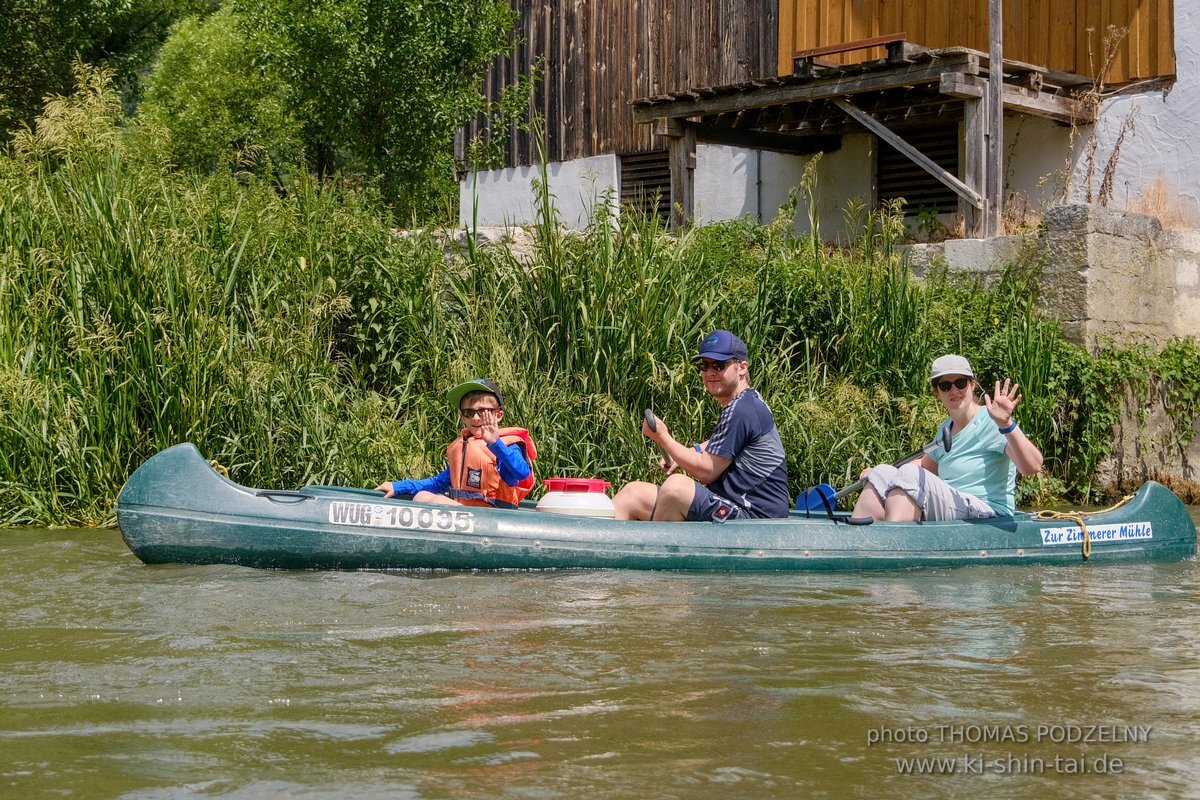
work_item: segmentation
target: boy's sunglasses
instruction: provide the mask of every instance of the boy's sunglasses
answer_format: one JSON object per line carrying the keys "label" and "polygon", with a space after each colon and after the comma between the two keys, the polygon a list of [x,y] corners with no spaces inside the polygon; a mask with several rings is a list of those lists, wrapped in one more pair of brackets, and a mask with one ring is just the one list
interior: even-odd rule
{"label": "boy's sunglasses", "polygon": [[472,419],[478,416],[482,416],[485,412],[494,412],[500,410],[497,408],[483,407],[481,408],[460,408],[460,414],[465,419]]}
{"label": "boy's sunglasses", "polygon": [[939,381],[935,383],[936,387],[943,393],[950,391],[952,387],[959,389],[965,389],[969,383],[971,379],[964,377],[951,381]]}

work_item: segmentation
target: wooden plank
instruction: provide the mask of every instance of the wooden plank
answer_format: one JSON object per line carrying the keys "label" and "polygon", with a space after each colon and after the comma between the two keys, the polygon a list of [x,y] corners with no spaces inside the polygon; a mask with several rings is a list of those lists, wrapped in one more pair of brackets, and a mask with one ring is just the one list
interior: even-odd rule
{"label": "wooden plank", "polygon": [[940,81],[942,73],[973,71],[979,67],[977,57],[964,52],[951,57],[924,64],[913,64],[899,69],[846,77],[838,76],[819,78],[804,84],[785,84],[767,87],[751,93],[700,100],[677,100],[673,102],[635,107],[635,119],[639,122],[648,122],[659,117],[686,117],[766,107],[780,104],[878,91]]}
{"label": "wooden plank", "polygon": [[[1094,121],[1087,112],[1087,106],[1073,98],[1048,94],[1005,84],[1002,93],[1002,101],[1005,109],[1050,119],[1056,122],[1069,124],[1073,121],[1079,124],[1089,124]],[[952,73],[943,76],[938,89],[943,94],[959,98],[982,99],[986,89],[986,80],[979,76]]]}
{"label": "wooden plank", "polygon": [[921,43],[931,47],[943,47],[951,44],[950,33],[950,21],[957,12],[959,4],[962,0],[925,0],[926,8],[926,41]]}
{"label": "wooden plank", "polygon": [[794,58],[806,58],[848,52],[901,42],[905,41],[906,35],[903,31],[885,35],[811,48],[795,51]]}
{"label": "wooden plank", "polygon": [[[1074,43],[1076,35],[1077,16],[1072,5],[1067,2],[1065,9],[1060,9],[1058,13],[1053,14],[1053,24],[1049,27],[1048,49],[1045,66],[1066,72],[1077,72],[1074,56]],[[1045,3],[1049,15],[1050,3]]]}
{"label": "wooden plank", "polygon": [[1000,235],[1004,175],[1003,162],[1003,108],[1002,101],[1003,79],[1003,48],[1004,36],[1003,13],[1003,0],[989,0],[989,72],[984,101],[987,121],[984,209],[985,217],[984,228],[986,238]]}
{"label": "wooden plank", "polygon": [[942,168],[889,129],[845,99],[838,97],[832,100],[839,108],[890,145],[898,150],[931,175],[974,206],[978,208],[983,206],[984,200],[979,193]]}
{"label": "wooden plank", "polygon": [[788,54],[794,52],[798,47],[796,32],[796,11],[798,4],[798,0],[779,0],[778,39],[775,75],[781,75],[790,74],[792,69],[792,60]]}
{"label": "wooden plank", "polygon": [[1157,3],[1156,26],[1157,34],[1153,37],[1157,44],[1155,51],[1155,59],[1151,66],[1151,70],[1154,75],[1175,75],[1177,70],[1176,59],[1174,48],[1174,27],[1173,0],[1161,0]]}

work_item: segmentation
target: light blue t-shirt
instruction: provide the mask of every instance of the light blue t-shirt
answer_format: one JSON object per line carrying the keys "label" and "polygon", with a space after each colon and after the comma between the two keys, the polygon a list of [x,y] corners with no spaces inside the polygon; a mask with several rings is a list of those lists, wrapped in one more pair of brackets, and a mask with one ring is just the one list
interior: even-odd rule
{"label": "light blue t-shirt", "polygon": [[[973,495],[986,503],[999,515],[1012,516],[1015,508],[1014,493],[1017,473],[1016,466],[1005,452],[1007,441],[985,408],[979,408],[972,419],[963,430],[953,436],[949,454],[940,445],[929,454],[931,459],[937,463],[939,476],[951,486],[961,492]],[[946,420],[941,427],[950,426],[950,420]]]}

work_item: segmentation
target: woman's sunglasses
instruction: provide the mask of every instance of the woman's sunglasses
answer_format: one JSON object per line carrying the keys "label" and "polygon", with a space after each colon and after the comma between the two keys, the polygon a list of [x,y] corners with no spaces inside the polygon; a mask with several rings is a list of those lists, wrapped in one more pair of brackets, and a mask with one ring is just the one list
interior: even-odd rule
{"label": "woman's sunglasses", "polygon": [[952,387],[961,390],[966,388],[971,379],[964,377],[951,381],[939,381],[935,383],[936,387],[943,393],[950,391]]}

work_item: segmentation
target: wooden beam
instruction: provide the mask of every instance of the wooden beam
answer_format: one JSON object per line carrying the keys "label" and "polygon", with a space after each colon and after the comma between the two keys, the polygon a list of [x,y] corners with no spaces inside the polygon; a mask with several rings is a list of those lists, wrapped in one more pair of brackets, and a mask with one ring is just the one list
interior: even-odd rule
{"label": "wooden beam", "polygon": [[[1003,107],[1009,110],[1050,119],[1062,123],[1091,124],[1094,120],[1087,105],[1071,98],[1048,94],[1005,84],[1002,93]],[[944,94],[955,97],[981,99],[985,93],[987,81],[980,76],[957,73],[950,73],[943,75],[938,89]]]}
{"label": "wooden beam", "polygon": [[982,208],[984,200],[979,193],[945,170],[888,128],[843,98],[834,98],[833,102],[848,115],[860,123],[903,154],[939,181],[977,208]]}
{"label": "wooden beam", "polygon": [[906,38],[906,32],[899,32],[844,43],[824,46],[797,51],[793,54],[795,59],[834,54],[904,42]]}
{"label": "wooden beam", "polygon": [[662,117],[685,118],[842,96],[887,90],[921,84],[939,82],[943,74],[949,72],[972,72],[978,69],[978,56],[966,50],[945,58],[938,58],[928,63],[912,64],[895,69],[861,75],[820,77],[805,83],[785,83],[745,93],[702,99],[688,98],[634,105],[635,122],[646,123]]}
{"label": "wooden beam", "polygon": [[985,237],[989,238],[1001,235],[1001,218],[1004,184],[1003,155],[1003,106],[1002,99],[1003,75],[1003,0],[989,0],[989,45],[988,84],[984,100],[987,116],[987,148],[985,178]]}
{"label": "wooden beam", "polygon": [[794,155],[809,155],[819,152],[834,152],[841,148],[841,137],[821,135],[815,136],[801,136],[752,130],[742,130],[724,126],[698,124],[695,129],[697,141],[710,142]]}

